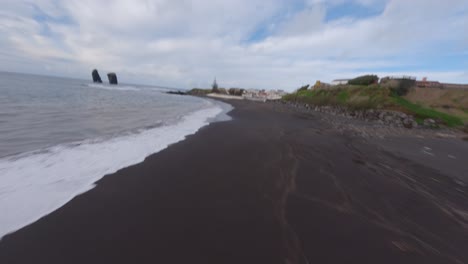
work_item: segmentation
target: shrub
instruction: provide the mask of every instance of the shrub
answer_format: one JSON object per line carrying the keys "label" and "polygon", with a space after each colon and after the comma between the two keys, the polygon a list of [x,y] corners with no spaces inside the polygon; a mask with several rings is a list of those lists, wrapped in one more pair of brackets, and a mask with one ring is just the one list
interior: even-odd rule
{"label": "shrub", "polygon": [[240,96],[244,93],[244,89],[236,88],[230,88],[228,91],[229,94],[232,95],[236,96]]}
{"label": "shrub", "polygon": [[301,87],[296,91],[300,92],[298,91],[303,91],[308,90],[309,86],[308,84],[306,85],[305,85]]}
{"label": "shrub", "polygon": [[365,76],[360,76],[351,80],[348,81],[348,84],[355,85],[370,85],[378,82],[379,79],[377,75],[363,75]]}
{"label": "shrub", "polygon": [[409,91],[411,87],[413,87],[416,83],[416,81],[411,79],[399,79],[397,84],[396,87],[392,87],[392,92],[398,95],[398,96],[402,96],[406,95]]}
{"label": "shrub", "polygon": [[205,95],[211,93],[211,89],[204,89],[198,88],[194,88],[188,92],[188,94],[193,95]]}

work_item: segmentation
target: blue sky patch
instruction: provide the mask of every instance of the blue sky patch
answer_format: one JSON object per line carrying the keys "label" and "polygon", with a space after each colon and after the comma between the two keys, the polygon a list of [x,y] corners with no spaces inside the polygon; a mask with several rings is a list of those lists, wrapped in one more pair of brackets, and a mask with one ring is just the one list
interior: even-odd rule
{"label": "blue sky patch", "polygon": [[329,6],[327,9],[327,13],[325,19],[326,22],[348,17],[351,17],[361,19],[376,16],[383,12],[385,5],[383,4],[377,4],[370,6],[364,6],[355,2],[346,1],[345,3],[333,6]]}

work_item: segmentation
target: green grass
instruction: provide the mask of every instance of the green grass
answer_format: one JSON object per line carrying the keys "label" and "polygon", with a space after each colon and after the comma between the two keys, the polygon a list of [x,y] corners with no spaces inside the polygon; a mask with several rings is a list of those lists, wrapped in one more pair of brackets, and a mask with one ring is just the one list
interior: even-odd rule
{"label": "green grass", "polygon": [[211,93],[211,89],[204,89],[198,88],[194,88],[189,91],[188,90],[188,94],[195,95],[205,95]]}
{"label": "green grass", "polygon": [[348,92],[349,91],[343,90],[342,91],[338,93],[338,97],[337,97],[339,102],[342,103],[346,103],[350,96]]}
{"label": "green grass", "polygon": [[347,85],[332,88],[330,89],[306,90],[298,91],[294,93],[286,96],[282,99],[317,105],[339,105],[348,107],[352,109],[370,109],[379,108],[389,103],[389,90],[381,88],[379,85],[364,86],[360,85]]}
{"label": "green grass", "polygon": [[338,105],[347,107],[354,110],[375,109],[389,109],[403,111],[414,116],[416,121],[421,124],[427,118],[442,120],[448,127],[463,126],[463,121],[461,118],[413,103],[397,95],[393,94],[389,88],[384,88],[379,85],[361,86],[363,85],[346,85],[333,88],[314,90],[303,90],[283,97],[284,100],[295,101],[315,105]]}
{"label": "green grass", "polygon": [[422,120],[427,118],[438,119],[442,120],[446,125],[450,127],[461,126],[463,125],[463,121],[459,118],[455,116],[440,112],[433,109],[423,107],[417,104],[410,102],[402,97],[396,96],[391,96],[396,105],[401,107],[415,116],[417,122],[422,122]]}

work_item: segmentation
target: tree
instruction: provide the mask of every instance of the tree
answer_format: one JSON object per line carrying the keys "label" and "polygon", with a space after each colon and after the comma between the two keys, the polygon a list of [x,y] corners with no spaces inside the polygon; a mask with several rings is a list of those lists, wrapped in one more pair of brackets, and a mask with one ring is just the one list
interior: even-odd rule
{"label": "tree", "polygon": [[353,85],[370,85],[376,83],[378,83],[379,78],[375,75],[363,75],[365,76],[360,76],[351,80],[348,81],[348,84]]}
{"label": "tree", "polygon": [[309,89],[310,84],[309,86],[308,84],[306,85],[305,85],[297,89],[299,90],[297,90],[298,92],[303,91],[307,91],[305,90]]}

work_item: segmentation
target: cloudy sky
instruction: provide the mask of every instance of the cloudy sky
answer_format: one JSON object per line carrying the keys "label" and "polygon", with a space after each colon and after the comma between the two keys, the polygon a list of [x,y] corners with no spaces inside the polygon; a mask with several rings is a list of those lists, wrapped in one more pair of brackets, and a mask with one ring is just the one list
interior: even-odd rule
{"label": "cloudy sky", "polygon": [[336,78],[345,78],[367,73],[375,73],[380,76],[403,74],[443,81],[468,83],[468,0],[232,0],[4,0],[0,0],[0,71],[22,72],[90,79],[91,69],[98,68],[102,75],[109,71],[117,72],[121,82],[151,84],[184,88],[208,86],[216,75],[222,87],[242,87],[292,90],[298,86],[320,80],[328,82]]}

